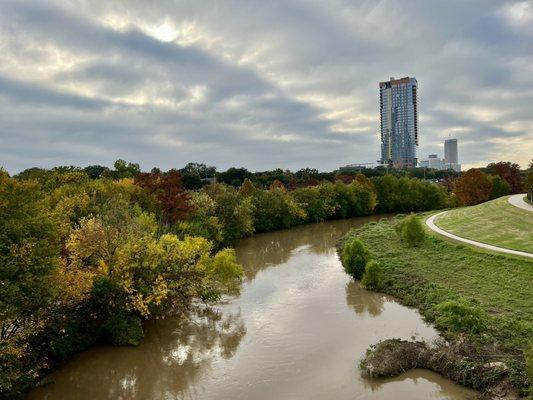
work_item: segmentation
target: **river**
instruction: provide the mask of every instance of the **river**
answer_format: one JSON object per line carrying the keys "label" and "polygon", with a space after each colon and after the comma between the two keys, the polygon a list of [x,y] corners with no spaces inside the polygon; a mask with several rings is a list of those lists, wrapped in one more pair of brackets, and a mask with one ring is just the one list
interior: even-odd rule
{"label": "river", "polygon": [[146,325],[146,337],[139,347],[94,347],[74,357],[49,376],[50,383],[31,392],[28,399],[34,400],[177,399],[257,400],[312,399],[451,399],[455,400],[472,398],[475,393],[429,371],[413,370],[393,379],[369,380],[361,376],[358,364],[368,346],[386,338],[416,338],[430,341],[438,337],[437,332],[423,321],[417,311],[403,306],[390,297],[364,290],[344,273],[334,247],[336,242],[351,228],[376,218],[369,217],[307,225],[288,230],[262,234],[241,241],[236,247],[237,255],[246,272],[240,296],[226,299],[215,308],[201,308],[185,319],[170,318],[152,321]]}

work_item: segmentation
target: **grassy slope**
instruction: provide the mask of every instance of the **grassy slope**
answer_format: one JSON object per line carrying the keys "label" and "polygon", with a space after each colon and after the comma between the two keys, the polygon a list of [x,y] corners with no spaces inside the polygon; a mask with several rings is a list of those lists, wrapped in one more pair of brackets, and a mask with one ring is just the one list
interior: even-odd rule
{"label": "grassy slope", "polygon": [[[489,360],[497,354],[511,365],[511,378],[521,390],[527,390],[527,381],[524,374],[523,352],[533,340],[533,261],[526,258],[509,256],[491,253],[443,239],[435,234],[429,233],[422,245],[418,247],[408,247],[399,237],[394,228],[397,218],[368,224],[351,232],[347,236],[356,235],[366,243],[374,258],[384,270],[384,279],[380,291],[393,295],[406,304],[417,307],[428,322],[433,322],[435,305],[446,300],[463,297],[478,303],[488,314],[486,321],[487,329],[483,334],[470,335],[471,343],[478,343],[479,350],[476,357]],[[443,331],[446,337],[454,338],[456,333]]]}
{"label": "grassy slope", "polygon": [[462,237],[502,247],[533,253],[533,213],[520,209],[509,204],[507,196],[474,206],[454,209],[439,217],[435,221],[436,225],[445,230]]}

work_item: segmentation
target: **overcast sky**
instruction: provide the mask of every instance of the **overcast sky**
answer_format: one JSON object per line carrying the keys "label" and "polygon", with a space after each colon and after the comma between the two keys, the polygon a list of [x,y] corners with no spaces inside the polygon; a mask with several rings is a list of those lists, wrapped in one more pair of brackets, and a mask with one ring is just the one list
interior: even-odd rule
{"label": "overcast sky", "polygon": [[376,161],[380,154],[378,81],[412,75],[419,81],[420,159],[433,152],[443,154],[443,140],[449,136],[459,138],[459,159],[465,166],[480,166],[492,161],[512,160],[524,167],[533,156],[533,1],[374,1],[274,1],[270,0],[170,1],[125,0],[47,1],[0,1],[0,165],[13,173],[32,166],[80,165],[97,164],[111,165],[117,157],[141,164],[142,169],[180,167],[191,160],[223,168],[240,165],[252,170],[312,167],[328,171],[348,163]]}

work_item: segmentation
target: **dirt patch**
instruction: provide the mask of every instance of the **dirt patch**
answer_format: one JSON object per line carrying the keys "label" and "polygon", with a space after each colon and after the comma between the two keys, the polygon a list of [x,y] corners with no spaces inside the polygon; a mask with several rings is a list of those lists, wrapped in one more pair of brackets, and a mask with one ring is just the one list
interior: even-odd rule
{"label": "dirt patch", "polygon": [[371,377],[391,377],[413,368],[423,368],[431,370],[465,386],[480,390],[483,398],[488,399],[504,399],[509,400],[521,398],[509,381],[506,364],[499,361],[487,362],[471,357],[472,351],[468,342],[460,340],[448,345],[430,346],[422,342],[411,342],[398,339],[388,339],[370,347],[361,363],[363,370]]}

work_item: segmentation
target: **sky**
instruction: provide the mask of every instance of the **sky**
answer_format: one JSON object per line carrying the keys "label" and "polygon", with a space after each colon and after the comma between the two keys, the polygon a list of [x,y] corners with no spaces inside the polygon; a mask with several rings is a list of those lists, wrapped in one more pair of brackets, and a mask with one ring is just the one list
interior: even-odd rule
{"label": "sky", "polygon": [[140,163],[142,170],[180,168],[188,162],[202,162],[222,170],[235,165],[257,171],[276,168],[333,170],[346,164],[377,161],[380,153],[378,82],[394,77],[415,76],[419,85],[419,159],[436,152],[443,157],[443,141],[450,136],[459,139],[459,161],[467,168],[502,160],[517,162],[524,168],[533,156],[533,1],[452,0],[322,1],[263,0],[177,1],[122,0],[21,1],[1,0],[0,5],[0,165],[12,173],[34,166],[43,167],[100,164],[110,166],[118,158]]}

